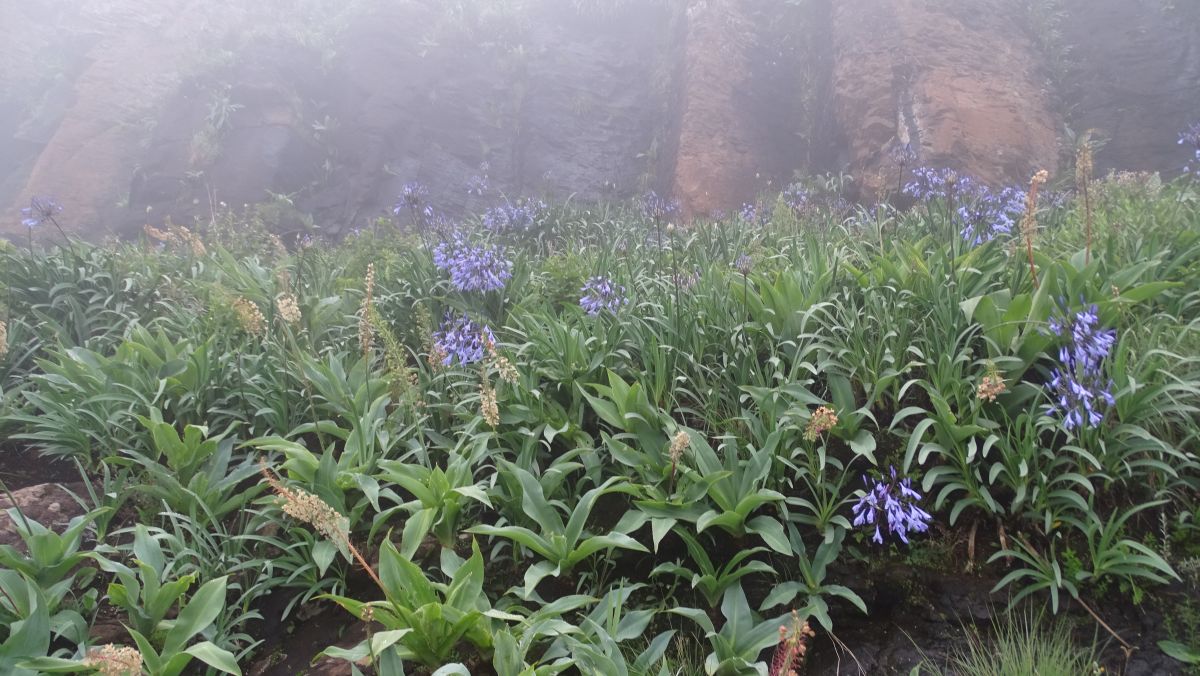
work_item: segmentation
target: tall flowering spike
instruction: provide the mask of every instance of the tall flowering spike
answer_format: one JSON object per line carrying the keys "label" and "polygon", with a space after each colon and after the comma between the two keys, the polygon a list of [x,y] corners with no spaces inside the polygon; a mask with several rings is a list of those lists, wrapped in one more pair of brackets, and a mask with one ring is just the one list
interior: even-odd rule
{"label": "tall flowering spike", "polygon": [[1037,213],[1039,189],[1048,181],[1049,173],[1045,170],[1041,170],[1032,177],[1029,190],[1026,196],[1025,212],[1021,224],[1021,233],[1026,246],[1028,262],[1032,279],[1036,288],[1039,284],[1034,257],[1034,242],[1037,231]]}
{"label": "tall flowering spike", "polygon": [[89,650],[84,660],[84,665],[94,670],[101,676],[141,676],[142,672],[143,660],[141,653],[136,649],[132,647],[113,644],[107,644],[100,647]]}
{"label": "tall flowering spike", "polygon": [[884,532],[891,533],[908,545],[908,534],[926,532],[933,517],[917,504],[924,498],[912,487],[911,478],[899,478],[893,466],[887,476],[872,482],[865,474],[862,479],[868,490],[853,507],[854,527],[874,527],[873,541],[879,544],[884,542]]}
{"label": "tall flowering spike", "polygon": [[265,460],[260,460],[260,471],[265,480],[280,500],[279,504],[284,513],[296,520],[311,526],[332,543],[340,547],[349,545],[349,520],[318,496],[299,489],[286,487],[266,464]]}
{"label": "tall flowering spike", "polygon": [[1178,142],[1192,151],[1192,156],[1187,165],[1184,166],[1184,172],[1194,174],[1200,171],[1200,121],[1192,124],[1189,128],[1181,133]]}
{"label": "tall flowering spike", "polygon": [[483,359],[486,353],[486,341],[495,341],[495,337],[490,327],[478,325],[466,315],[447,312],[441,328],[434,333],[434,349],[432,353],[442,357],[439,363],[445,366],[473,364]]}
{"label": "tall flowering spike", "polygon": [[52,198],[35,196],[31,198],[29,206],[21,209],[21,213],[23,217],[22,224],[28,228],[33,228],[53,220],[58,213],[62,212],[63,207]]}
{"label": "tall flowering spike", "polygon": [[498,403],[495,390],[485,376],[481,378],[480,393],[480,414],[488,425],[494,429],[498,426],[500,421]]}
{"label": "tall flowering spike", "polygon": [[779,642],[776,647],[771,664],[768,671],[769,676],[797,676],[803,669],[807,656],[808,644],[814,634],[807,621],[801,621],[798,611],[792,610],[790,625],[782,625],[779,629]]}
{"label": "tall flowering spike", "polygon": [[359,336],[360,348],[364,356],[369,358],[374,344],[374,329],[370,319],[373,311],[373,294],[375,283],[375,268],[373,262],[368,264],[364,285],[364,297],[359,312]]}
{"label": "tall flowering spike", "polygon": [[8,350],[8,337],[7,322],[0,319],[0,360],[7,356]]}
{"label": "tall flowering spike", "polygon": [[296,299],[292,294],[288,293],[278,295],[275,301],[277,313],[280,319],[285,323],[293,326],[299,324],[302,318],[302,314]]}
{"label": "tall flowering spike", "polygon": [[580,306],[585,310],[588,315],[597,316],[602,312],[617,313],[621,306],[628,304],[629,300],[625,296],[625,287],[614,283],[611,279],[605,276],[595,276],[588,280],[581,290]]}
{"label": "tall flowering spike", "polygon": [[485,292],[503,289],[506,283],[511,277],[512,262],[504,258],[502,251],[498,247],[471,244],[461,232],[454,232],[448,240],[437,245],[433,252],[433,260],[436,267],[450,275],[451,281],[460,292]]}
{"label": "tall flowering spike", "polygon": [[994,362],[989,362],[986,372],[977,388],[976,394],[979,401],[994,402],[997,397],[1007,391],[1007,386],[1004,378],[997,367]]}
{"label": "tall flowering spike", "polygon": [[1112,391],[1113,382],[1105,376],[1103,363],[1110,353],[1116,341],[1116,331],[1099,327],[1098,307],[1093,305],[1070,316],[1063,314],[1050,318],[1049,327],[1053,334],[1066,339],[1066,344],[1059,349],[1058,363],[1045,387],[1052,401],[1046,408],[1048,415],[1061,418],[1066,429],[1095,428],[1102,423],[1107,409],[1116,404]]}
{"label": "tall flowering spike", "polygon": [[489,336],[485,334],[483,337],[488,358],[492,367],[496,370],[501,380],[510,384],[516,384],[519,378],[519,374],[516,368],[507,357],[499,353],[496,347],[494,340]]}
{"label": "tall flowering spike", "polygon": [[810,442],[814,442],[823,434],[834,428],[838,423],[839,419],[835,412],[832,408],[825,406],[820,406],[812,415],[806,427],[804,434],[804,438]]}
{"label": "tall flowering spike", "polygon": [[690,438],[686,431],[679,431],[672,439],[669,447],[669,451],[668,455],[673,466],[678,464],[682,458],[684,453],[690,444]]}
{"label": "tall flowering spike", "polygon": [[252,336],[259,337],[265,334],[266,326],[266,321],[258,305],[244,297],[240,297],[234,300],[232,307],[239,324],[244,331]]}

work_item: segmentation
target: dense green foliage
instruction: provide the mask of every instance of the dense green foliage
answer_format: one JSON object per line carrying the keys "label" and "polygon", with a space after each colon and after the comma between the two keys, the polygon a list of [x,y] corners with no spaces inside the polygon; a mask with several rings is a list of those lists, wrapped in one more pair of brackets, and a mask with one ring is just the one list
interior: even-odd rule
{"label": "dense green foliage", "polygon": [[[136,245],[0,251],[9,348],[3,361],[0,424],[9,440],[79,464],[93,478],[87,515],[60,538],[31,522],[22,531],[30,550],[0,550],[0,670],[14,674],[85,668],[87,623],[100,606],[118,609],[151,674],[175,674],[193,659],[229,673],[246,664],[260,640],[249,629],[270,594],[287,598],[286,609],[331,600],[347,610],[346,624],[375,620],[362,646],[328,649],[327,655],[376,664],[382,673],[586,673],[631,674],[693,673],[679,662],[694,652],[710,674],[762,673],[793,608],[818,631],[832,631],[836,615],[866,611],[850,573],[914,556],[927,540],[980,529],[981,565],[1007,599],[1140,599],[1157,585],[1178,579],[1175,564],[1200,553],[1197,451],[1200,439],[1200,196],[1189,182],[1161,187],[1100,183],[1094,248],[1085,253],[1081,211],[1069,202],[1040,212],[1032,275],[1024,242],[1002,239],[967,248],[943,205],[836,212],[823,206],[793,211],[781,201],[765,224],[731,219],[676,228],[616,209],[552,210],[520,232],[471,231],[512,258],[512,278],[498,291],[461,292],[438,270],[421,238],[388,224],[333,246],[260,246],[260,236],[201,246],[184,237]],[[1052,317],[1092,307],[1117,340],[1102,364],[1115,400],[1099,425],[1071,429],[1048,411],[1048,383],[1064,340],[1047,328]],[[907,546],[853,525],[852,507],[893,468],[912,481],[934,523]],[[447,312],[466,313],[496,335],[476,363],[443,365],[434,333]],[[596,275],[610,277],[630,301],[592,316],[579,307],[579,288]],[[1003,380],[996,397],[980,396],[985,377]]]}

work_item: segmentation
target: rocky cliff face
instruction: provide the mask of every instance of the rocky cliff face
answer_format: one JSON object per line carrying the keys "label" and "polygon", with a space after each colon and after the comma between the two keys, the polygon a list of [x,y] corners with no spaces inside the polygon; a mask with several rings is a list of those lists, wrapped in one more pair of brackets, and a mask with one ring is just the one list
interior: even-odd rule
{"label": "rocky cliff face", "polygon": [[[406,181],[429,185],[432,201],[452,216],[524,195],[591,200],[629,197],[651,188],[680,197],[688,216],[730,209],[809,172],[851,172],[865,195],[890,188],[899,177],[889,147],[911,142],[920,164],[952,166],[991,182],[1024,182],[1035,169],[1056,167],[1064,128],[1098,128],[1110,141],[1098,158],[1101,167],[1174,170],[1180,164],[1174,134],[1192,120],[1200,97],[1200,20],[1189,10],[1165,10],[1157,0],[1064,0],[1060,3],[969,0],[953,3],[912,0],[657,0],[618,3],[529,0],[524,11],[501,11],[506,3],[393,2],[309,0],[303,3],[178,0],[33,0],[0,6],[0,232],[23,235],[17,210],[34,194],[54,194],[71,209],[67,223],[88,236],[133,232],[144,223],[205,217],[219,202],[285,204],[286,225],[318,224],[329,233],[362,225],[387,212]],[[486,198],[468,194],[466,183],[486,163],[492,191]],[[1046,17],[1029,11],[1033,6],[1062,8]],[[1070,54],[1069,69],[1052,57]]]}

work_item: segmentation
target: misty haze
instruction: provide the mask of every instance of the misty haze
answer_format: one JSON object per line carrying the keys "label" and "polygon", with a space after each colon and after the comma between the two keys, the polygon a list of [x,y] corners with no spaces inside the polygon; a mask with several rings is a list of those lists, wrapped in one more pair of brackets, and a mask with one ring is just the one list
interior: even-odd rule
{"label": "misty haze", "polygon": [[1174,0],[0,0],[0,674],[417,676],[939,674],[1200,674],[1200,1]]}

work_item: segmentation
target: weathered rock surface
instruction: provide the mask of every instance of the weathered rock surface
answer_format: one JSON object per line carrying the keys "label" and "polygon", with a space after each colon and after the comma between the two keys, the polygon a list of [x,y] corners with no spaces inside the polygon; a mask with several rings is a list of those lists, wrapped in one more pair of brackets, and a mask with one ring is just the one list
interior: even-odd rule
{"label": "weathered rock surface", "polygon": [[1003,0],[971,0],[953,3],[937,3],[924,0],[860,0],[834,5],[833,26],[835,49],[834,86],[839,122],[847,131],[850,169],[870,192],[894,181],[898,167],[888,153],[893,143],[910,143],[921,165],[954,167],[990,183],[1026,179],[1039,169],[1055,169],[1058,155],[1057,119],[1040,70],[1039,56],[1025,34],[1020,12]]}
{"label": "weathered rock surface", "polygon": [[[136,232],[146,221],[207,219],[216,206],[274,202],[281,229],[315,223],[330,233],[363,226],[390,209],[404,182],[422,181],[440,209],[454,216],[524,195],[588,200],[631,197],[649,188],[676,193],[688,215],[735,209],[758,192],[777,190],[797,173],[848,172],[870,193],[896,180],[888,144],[912,141],[921,164],[953,166],[989,182],[1025,182],[1034,170],[1056,165],[1064,124],[1081,131],[1094,126],[1110,141],[1096,159],[1101,169],[1177,170],[1181,161],[1174,134],[1190,122],[1200,98],[1200,19],[1194,9],[1122,0],[1069,0],[1056,26],[1040,25],[1007,0],[863,0],[784,3],[777,0],[666,0],[615,4],[531,0],[526,14],[496,10],[452,11],[436,0],[313,4],[326,13],[300,16],[292,3],[179,0],[30,0],[0,5],[0,234],[25,238],[17,210],[33,195],[54,195],[68,207],[63,224],[87,237]],[[468,195],[465,182],[487,161],[493,190],[486,198]],[[1049,29],[1074,64],[1065,82],[1047,50]]]}

